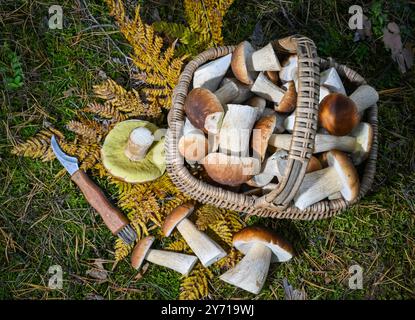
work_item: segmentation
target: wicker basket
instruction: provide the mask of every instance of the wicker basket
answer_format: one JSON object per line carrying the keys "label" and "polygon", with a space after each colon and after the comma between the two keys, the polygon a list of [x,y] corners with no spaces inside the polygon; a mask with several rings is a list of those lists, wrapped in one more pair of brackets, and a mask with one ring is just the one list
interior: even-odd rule
{"label": "wicker basket", "polygon": [[310,206],[304,210],[300,210],[292,205],[292,200],[302,182],[308,162],[312,154],[317,126],[319,91],[319,80],[320,68],[325,70],[330,67],[335,67],[341,77],[347,80],[353,88],[366,83],[363,77],[346,66],[335,63],[332,59],[326,60],[319,58],[313,41],[305,37],[295,35],[294,40],[297,44],[299,83],[297,105],[295,112],[296,117],[287,164],[283,179],[278,184],[277,188],[264,196],[260,197],[232,192],[197,179],[188,170],[184,163],[183,158],[178,151],[178,142],[181,136],[185,117],[184,110],[184,103],[192,80],[193,74],[198,67],[206,62],[228,54],[234,50],[235,46],[226,46],[210,49],[200,54],[188,63],[181,75],[178,83],[174,90],[172,107],[169,116],[169,128],[166,139],[166,152],[167,170],[171,178],[177,187],[197,201],[214,205],[218,207],[245,212],[251,215],[279,218],[311,220],[327,218],[338,213],[356,202],[365,195],[370,188],[373,181],[376,168],[377,150],[377,105],[372,106],[365,111],[365,121],[371,124],[373,128],[373,145],[369,156],[363,164],[360,179],[361,184],[359,195],[354,201],[349,202],[342,199],[330,200],[324,200]]}

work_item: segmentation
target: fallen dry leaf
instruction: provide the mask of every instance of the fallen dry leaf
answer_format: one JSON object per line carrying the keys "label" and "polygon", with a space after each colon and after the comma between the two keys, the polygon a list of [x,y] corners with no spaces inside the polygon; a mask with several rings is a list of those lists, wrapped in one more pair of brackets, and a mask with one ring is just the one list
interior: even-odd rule
{"label": "fallen dry leaf", "polygon": [[413,63],[413,52],[411,44],[407,43],[404,49],[402,42],[399,27],[396,23],[392,22],[387,25],[387,27],[382,31],[384,32],[383,39],[386,48],[391,50],[391,55],[393,60],[398,63],[399,69],[401,73],[405,73],[407,71],[412,67]]}
{"label": "fallen dry leaf", "polygon": [[107,279],[108,275],[108,271],[104,268],[103,263],[101,259],[95,259],[94,264],[96,267],[86,271],[86,275],[98,280],[104,281]]}
{"label": "fallen dry leaf", "polygon": [[134,280],[138,281],[141,280],[148,269],[149,265],[149,263],[145,263],[141,269],[138,273],[134,278]]}
{"label": "fallen dry leaf", "polygon": [[286,278],[284,278],[283,281],[283,285],[285,293],[285,299],[288,300],[307,300],[306,294],[304,290],[299,290],[295,289],[291,286]]}

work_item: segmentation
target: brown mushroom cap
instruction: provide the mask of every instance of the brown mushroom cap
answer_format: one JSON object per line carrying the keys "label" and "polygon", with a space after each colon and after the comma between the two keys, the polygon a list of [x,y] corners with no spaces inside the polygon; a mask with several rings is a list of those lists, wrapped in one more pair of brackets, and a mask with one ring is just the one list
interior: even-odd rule
{"label": "brown mushroom cap", "polygon": [[243,41],[237,46],[232,55],[231,65],[232,71],[236,78],[243,83],[249,85],[253,84],[258,73],[259,72],[253,71],[248,71],[248,64],[252,64],[252,62],[248,60],[252,58],[252,53],[256,50],[252,46],[248,41]]}
{"label": "brown mushroom cap", "polygon": [[276,47],[277,45],[277,50],[290,53],[293,54],[297,52],[297,43],[294,37],[293,36],[290,36],[277,40]]}
{"label": "brown mushroom cap", "polygon": [[274,84],[278,84],[279,80],[279,76],[277,71],[265,71],[265,73],[268,79],[274,83]]}
{"label": "brown mushroom cap", "polygon": [[142,267],[141,266],[147,255],[148,251],[151,247],[155,239],[155,237],[151,236],[149,236],[142,239],[137,243],[132,252],[131,259],[131,263],[133,267],[137,270],[138,270]]}
{"label": "brown mushroom cap", "polygon": [[356,104],[348,97],[339,93],[331,93],[324,98],[320,103],[319,116],[319,124],[324,128],[332,135],[341,136],[349,134],[360,121],[360,116]]}
{"label": "brown mushroom cap", "polygon": [[201,160],[201,162],[210,178],[211,178],[218,183],[230,186],[237,186],[249,180],[254,175],[259,172],[259,162],[256,158],[246,157],[241,158],[236,156],[230,156],[220,153],[211,153]]}
{"label": "brown mushroom cap", "polygon": [[194,205],[190,203],[186,203],[179,206],[172,210],[172,211],[166,218],[162,227],[162,232],[166,237],[170,236],[170,235],[176,226],[176,225],[193,213],[194,209]]}
{"label": "brown mushroom cap", "polygon": [[206,117],[210,114],[217,112],[224,112],[222,105],[217,97],[212,92],[207,89],[201,88],[194,88],[188,95],[185,101],[184,105],[184,109],[187,116],[189,120],[193,126],[206,132],[204,126]]}
{"label": "brown mushroom cap", "polygon": [[329,166],[333,167],[336,171],[342,183],[342,188],[340,191],[345,199],[345,200],[350,201],[354,200],[358,196],[360,184],[358,174],[353,164],[348,156],[344,153],[340,151],[336,150],[332,150],[327,153],[327,161]]}
{"label": "brown mushroom cap", "polygon": [[306,169],[306,173],[309,173],[314,171],[321,170],[322,169],[322,165],[318,158],[314,156],[313,155],[310,159]]}
{"label": "brown mushroom cap", "polygon": [[273,232],[267,229],[255,226],[250,226],[252,227],[247,227],[236,233],[233,238],[233,246],[240,251],[245,254],[246,254],[254,243],[261,243],[271,249],[273,255],[272,262],[284,262],[290,260],[294,254],[294,250],[291,244],[281,237]]}
{"label": "brown mushroom cap", "polygon": [[289,81],[288,84],[288,89],[282,98],[279,104],[274,107],[275,111],[281,112],[284,113],[289,113],[293,111],[295,109],[297,101],[297,93],[295,87],[294,81]]}
{"label": "brown mushroom cap", "polygon": [[204,135],[200,134],[187,134],[189,135],[182,136],[179,141],[178,146],[179,151],[182,156],[187,160],[192,161],[198,161],[205,157],[208,153],[209,146],[208,139]]}
{"label": "brown mushroom cap", "polygon": [[275,128],[277,119],[275,114],[270,114],[262,117],[257,121],[253,129],[253,136],[251,141],[254,157],[258,157],[262,162],[265,157],[266,151],[268,146],[268,142]]}

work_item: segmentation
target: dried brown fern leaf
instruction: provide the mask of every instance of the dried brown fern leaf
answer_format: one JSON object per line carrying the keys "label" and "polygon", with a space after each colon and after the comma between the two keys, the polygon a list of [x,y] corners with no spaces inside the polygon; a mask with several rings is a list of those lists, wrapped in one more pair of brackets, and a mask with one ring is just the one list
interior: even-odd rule
{"label": "dried brown fern leaf", "polygon": [[94,114],[98,116],[99,117],[106,119],[110,119],[116,122],[122,121],[127,119],[127,116],[121,113],[111,104],[107,102],[103,104],[102,104],[94,102],[93,103],[89,103],[86,108],[85,107],[82,111]]}
{"label": "dried brown fern leaf", "polygon": [[163,40],[160,36],[156,35],[154,28],[144,23],[140,16],[140,6],[136,7],[133,19],[130,19],[126,14],[125,9],[121,1],[117,0],[105,0],[110,9],[110,13],[116,20],[121,32],[133,48],[132,60],[139,70],[145,73],[145,77],[138,73],[137,78],[146,82],[148,86],[145,91],[146,99],[150,105],[148,109],[150,113],[156,115],[160,114],[162,108],[169,109],[172,90],[176,84],[180,74],[185,57],[174,57],[174,44],[163,50],[164,44]]}
{"label": "dried brown fern leaf", "polygon": [[80,121],[71,120],[73,121],[68,122],[66,126],[67,129],[82,137],[83,140],[87,141],[98,142],[101,140],[102,136],[102,132],[100,127],[97,122],[96,125],[89,123],[88,124]]}

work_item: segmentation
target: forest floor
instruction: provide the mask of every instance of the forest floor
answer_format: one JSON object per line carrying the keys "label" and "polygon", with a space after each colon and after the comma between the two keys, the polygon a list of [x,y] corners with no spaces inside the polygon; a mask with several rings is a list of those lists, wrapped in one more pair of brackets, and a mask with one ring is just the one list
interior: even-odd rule
{"label": "forest floor", "polygon": [[[128,72],[118,48],[127,55],[130,49],[109,15],[107,7],[100,1],[60,1],[64,14],[63,30],[51,30],[47,28],[48,8],[57,1],[3,0],[0,6],[0,66],[10,64],[6,57],[12,50],[22,63],[23,83],[17,90],[6,86],[5,80],[0,84],[0,298],[27,299],[176,299],[179,293],[180,277],[174,272],[152,265],[140,280],[127,261],[120,262],[113,271],[113,237],[89,207],[67,175],[56,177],[61,168],[56,161],[48,163],[14,156],[9,152],[16,141],[26,139],[50,123],[64,131],[64,124],[74,116],[76,110],[85,106],[94,86],[104,73],[125,86],[129,85]],[[361,202],[334,218],[322,221],[292,221],[261,219],[263,223],[290,234],[299,253],[291,263],[272,265],[264,290],[256,297],[216,279],[212,280],[210,298],[284,299],[283,279],[287,278],[292,287],[305,291],[308,299],[415,299],[415,83],[414,70],[402,75],[382,41],[382,29],[388,21],[395,21],[401,28],[403,40],[415,41],[415,3],[410,1],[371,1],[362,6],[372,23],[373,39],[354,43],[354,31],[348,28],[349,7],[362,1],[295,0],[291,1],[248,1],[236,0],[225,17],[223,31],[226,44],[236,44],[247,38],[264,45],[270,40],[297,33],[306,35],[315,40],[320,57],[332,57],[359,72],[380,92],[379,113],[379,153],[376,177],[371,191]],[[158,16],[161,20],[179,22],[184,20],[182,1],[151,0],[141,1],[143,15],[149,23]],[[48,288],[49,267],[59,264],[63,270],[64,286],[59,291]],[[349,289],[349,267],[357,265],[363,269],[363,290]],[[99,281],[88,273],[98,257],[110,274],[105,280]],[[132,6],[138,1],[127,1]]]}

